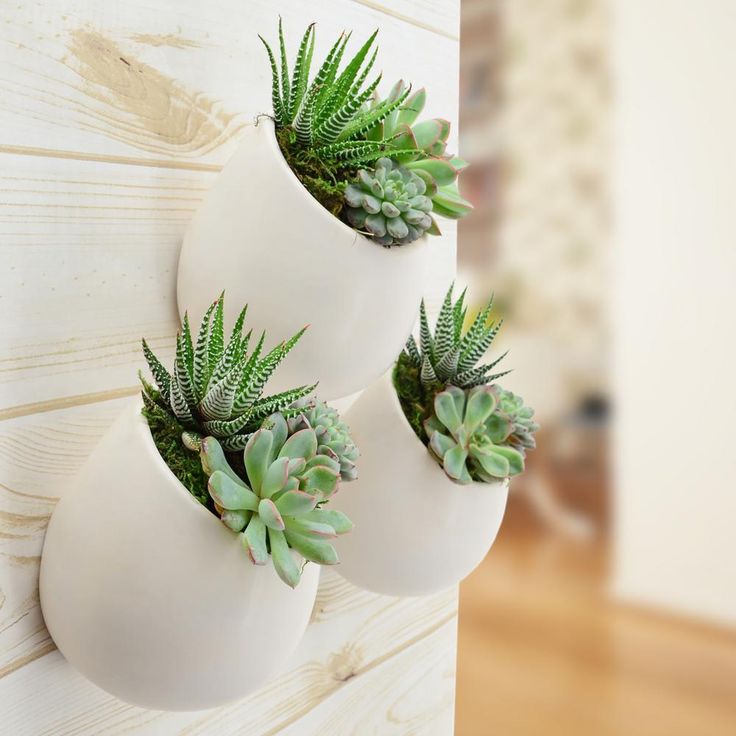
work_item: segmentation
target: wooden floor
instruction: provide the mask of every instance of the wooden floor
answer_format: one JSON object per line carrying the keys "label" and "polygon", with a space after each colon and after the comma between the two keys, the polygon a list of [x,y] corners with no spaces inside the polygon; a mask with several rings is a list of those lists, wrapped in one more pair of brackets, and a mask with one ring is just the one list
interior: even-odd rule
{"label": "wooden floor", "polygon": [[531,522],[523,505],[515,498],[494,549],[477,571],[461,587],[456,724],[456,736],[556,736],[633,736],[728,736],[736,735],[736,635],[697,623],[614,604],[605,595],[606,565],[604,542],[585,544],[565,542]]}

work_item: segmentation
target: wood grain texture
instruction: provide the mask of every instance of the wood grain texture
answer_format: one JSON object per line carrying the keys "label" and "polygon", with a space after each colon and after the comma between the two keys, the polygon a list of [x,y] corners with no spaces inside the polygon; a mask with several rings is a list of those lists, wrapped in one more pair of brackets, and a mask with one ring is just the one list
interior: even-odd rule
{"label": "wood grain texture", "polygon": [[[0,690],[0,732],[16,734],[348,734],[449,734],[453,721],[456,591],[421,599],[386,598],[355,589],[329,569],[323,575],[313,619],[288,671],[253,696],[226,708],[191,714],[167,714],[128,706],[89,683],[66,663],[45,629],[38,602],[38,570],[45,528],[59,496],[135,388],[142,334],[165,359],[170,357],[176,328],[175,277],[179,246],[188,221],[254,115],[269,108],[269,78],[256,33],[275,34],[276,13],[266,0],[242,3],[237,0],[93,3],[88,0],[49,0],[0,5],[0,312]],[[431,89],[427,112],[457,119],[457,0],[321,0],[313,5],[286,0],[279,6],[293,46],[307,22],[319,21],[318,54],[343,27],[365,33],[380,26],[386,80],[403,76]],[[435,309],[455,267],[455,226],[433,242],[429,302]]]}
{"label": "wood grain texture", "polygon": [[[186,225],[217,173],[157,168],[70,159],[0,154],[7,167],[0,170],[0,257],[6,267],[0,271],[0,307],[4,317],[0,330],[3,349],[0,359],[0,417],[17,414],[17,407],[84,395],[134,387],[137,369],[144,368],[139,343],[143,335],[163,358],[170,358],[178,322],[175,293],[178,252]],[[429,241],[432,263],[428,292],[430,312],[437,308],[454,271],[456,224],[446,221],[443,236]]]}
{"label": "wood grain texture", "polygon": [[[117,5],[112,13],[106,3],[93,5],[86,0],[55,0],[31,5],[4,5],[0,17],[0,58],[5,62],[0,81],[0,130],[13,130],[12,140],[0,140],[9,152],[22,145],[26,150],[57,151],[71,157],[80,154],[134,161],[174,160],[180,163],[225,163],[240,129],[256,115],[270,109],[270,72],[256,34],[275,35],[274,6],[265,0],[252,0],[245,6],[237,0],[203,4],[193,0],[152,4],[135,0]],[[456,120],[457,96],[457,36],[459,3],[409,0],[391,4],[354,2],[347,0],[322,0],[309,14],[302,2],[283,2],[279,7],[293,48],[308,21],[319,21],[316,54],[325,52],[340,30],[354,28],[359,37],[379,26],[384,50],[380,61],[387,81],[402,77],[432,88],[427,110]],[[390,52],[401,47],[402,54]]]}

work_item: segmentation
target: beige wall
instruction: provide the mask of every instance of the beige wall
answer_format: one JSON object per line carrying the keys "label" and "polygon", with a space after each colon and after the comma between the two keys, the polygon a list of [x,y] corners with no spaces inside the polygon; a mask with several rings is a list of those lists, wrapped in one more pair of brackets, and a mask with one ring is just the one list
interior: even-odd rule
{"label": "beige wall", "polygon": [[733,437],[736,319],[736,105],[733,79],[736,68],[736,5],[730,0],[706,0],[696,3],[661,0],[617,0],[616,37],[617,48],[616,263],[615,279],[617,442],[615,592],[624,597],[720,621],[736,623],[736,457]]}

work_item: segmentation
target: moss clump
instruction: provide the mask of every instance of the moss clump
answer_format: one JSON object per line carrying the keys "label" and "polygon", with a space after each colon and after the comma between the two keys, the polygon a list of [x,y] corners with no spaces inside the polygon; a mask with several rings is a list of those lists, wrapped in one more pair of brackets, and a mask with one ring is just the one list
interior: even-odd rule
{"label": "moss clump", "polygon": [[443,386],[439,384],[428,389],[423,386],[420,376],[420,369],[413,364],[408,356],[403,350],[397,361],[393,374],[393,382],[400,404],[408,422],[419,439],[427,446],[428,438],[424,428],[424,421],[432,415],[434,398],[437,392],[442,390]]}
{"label": "moss clump", "polygon": [[329,165],[315,154],[314,150],[302,148],[298,143],[294,129],[290,127],[281,127],[276,130],[276,136],[285,159],[292,170],[310,194],[332,214],[344,221],[343,212],[345,206],[343,194],[348,183],[356,179],[358,167],[335,163]]}
{"label": "moss clump", "polygon": [[155,444],[160,454],[172,472],[177,478],[197,500],[214,512],[214,507],[207,489],[208,478],[203,469],[198,453],[191,451],[184,447],[181,437],[184,428],[164,411],[144,407],[142,412],[148,423]]}

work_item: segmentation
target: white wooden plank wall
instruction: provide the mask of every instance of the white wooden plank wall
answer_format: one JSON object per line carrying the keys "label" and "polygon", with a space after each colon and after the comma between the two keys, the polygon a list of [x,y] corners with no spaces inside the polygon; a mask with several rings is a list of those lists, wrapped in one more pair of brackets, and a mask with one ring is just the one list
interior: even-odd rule
{"label": "white wooden plank wall", "polygon": [[[284,0],[276,6],[265,0],[167,0],[162,2],[69,0],[26,2],[0,0],[0,523],[0,733],[15,734],[338,734],[451,734],[453,723],[456,592],[420,599],[378,597],[353,588],[330,569],[324,573],[312,623],[289,671],[247,700],[219,710],[188,714],[167,714],[130,707],[93,686],[70,668],[47,635],[38,604],[37,579],[44,529],[58,497],[135,386],[140,337],[145,334],[163,355],[170,354],[176,329],[175,276],[179,244],[187,222],[250,120],[269,107],[269,75],[256,33],[273,36],[280,11],[293,46],[308,21],[317,20],[319,53],[342,28],[354,29],[359,39],[379,26],[385,79],[404,78],[429,88],[428,113],[457,119],[459,0],[322,0],[310,3]],[[455,228],[449,225],[443,238],[433,240],[433,273],[428,295],[435,306],[455,270]]]}

